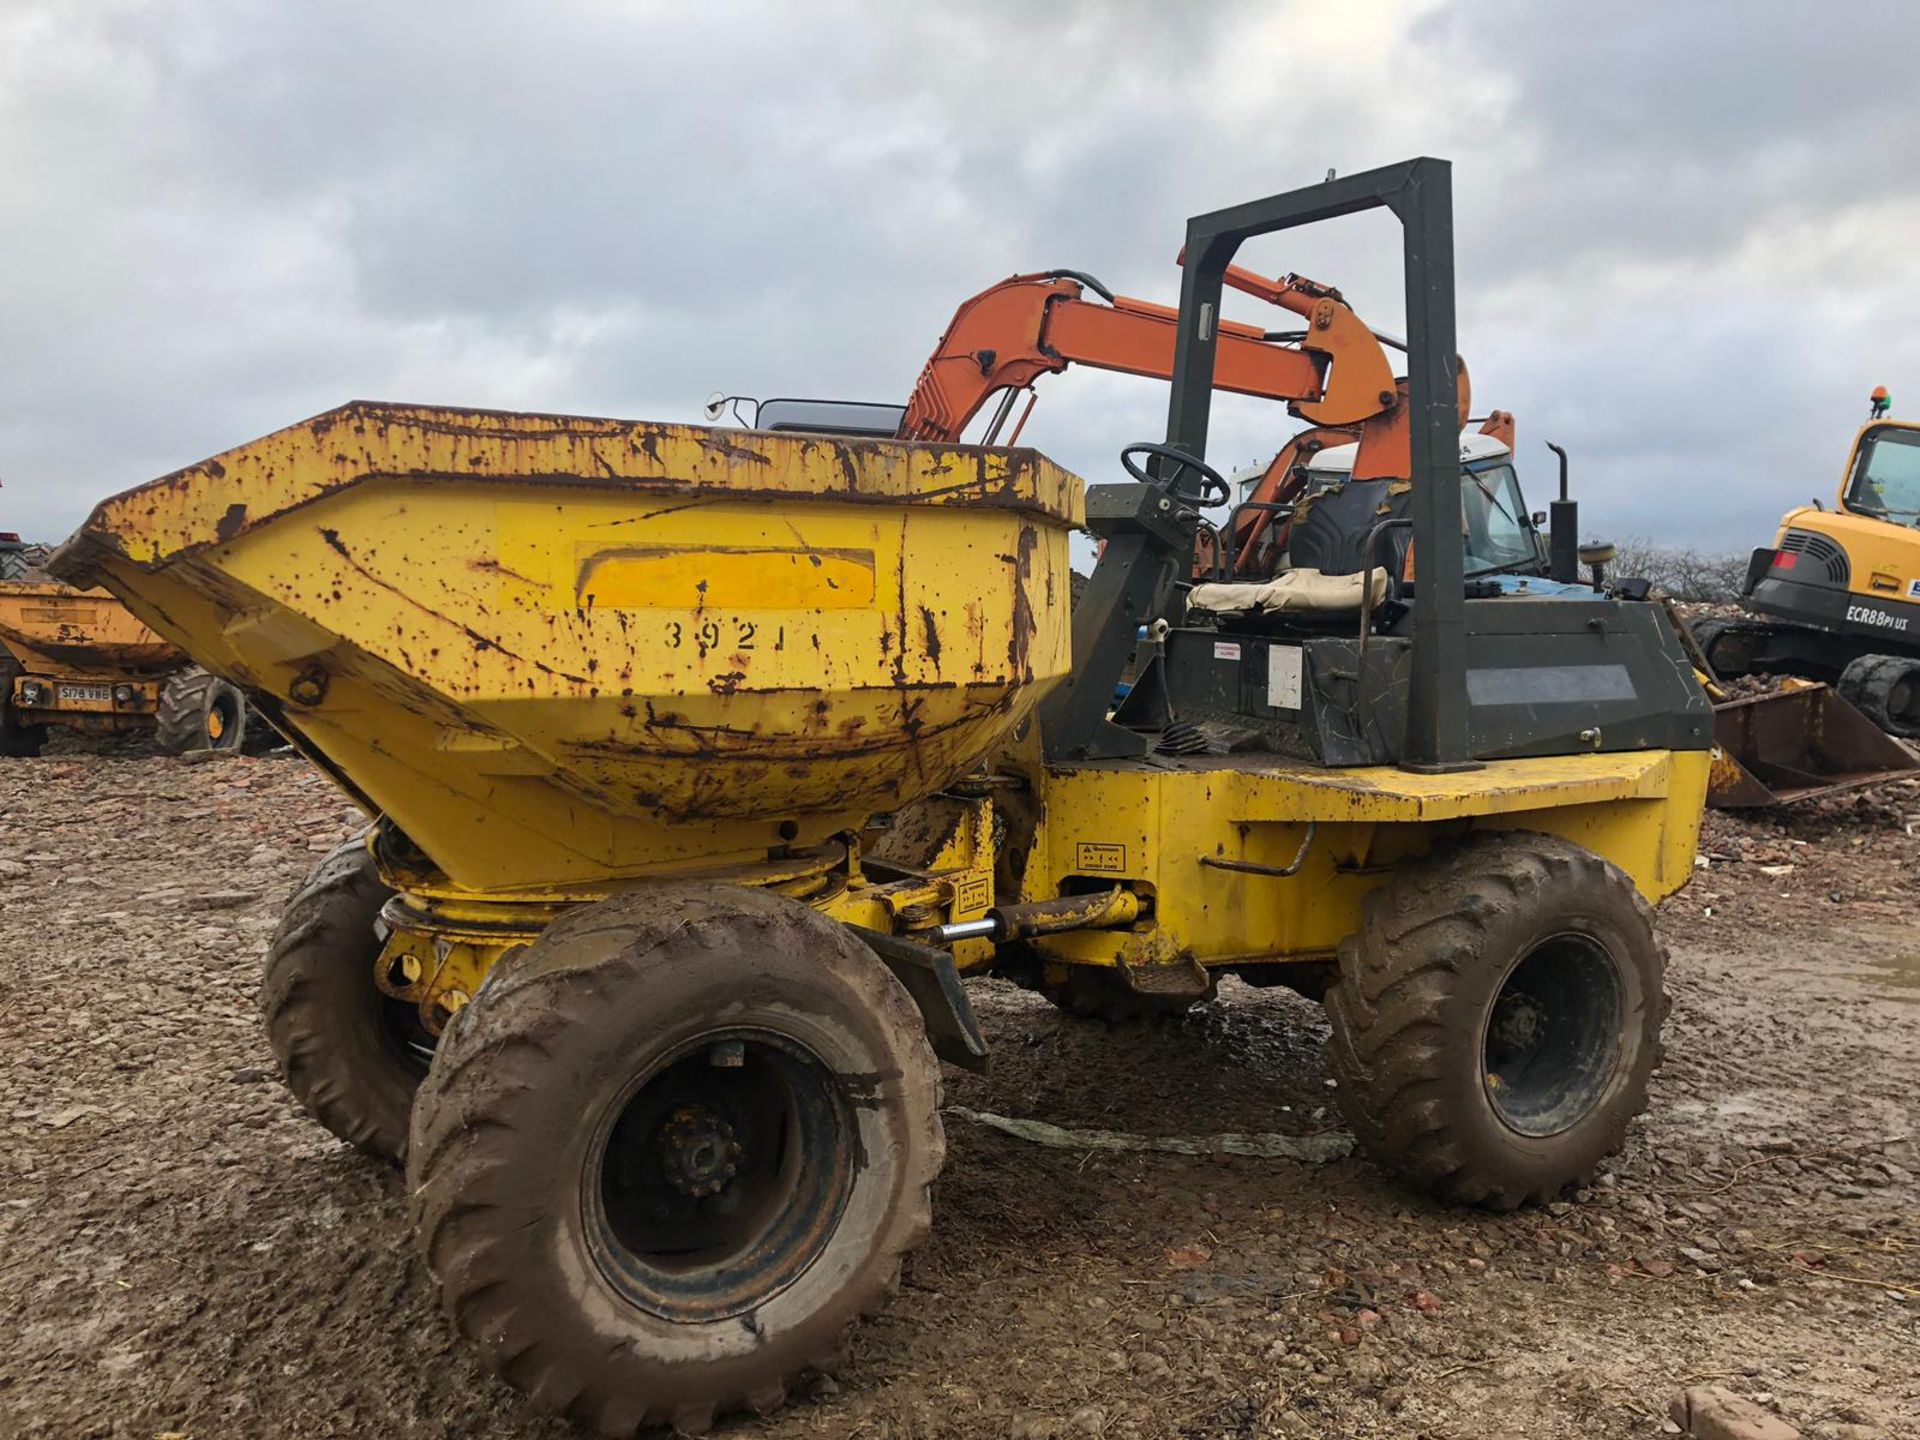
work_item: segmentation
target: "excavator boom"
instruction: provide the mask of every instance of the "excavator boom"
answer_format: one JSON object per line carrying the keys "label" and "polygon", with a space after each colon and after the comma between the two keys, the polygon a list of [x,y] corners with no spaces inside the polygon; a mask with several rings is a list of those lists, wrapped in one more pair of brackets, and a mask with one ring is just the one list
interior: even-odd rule
{"label": "excavator boom", "polygon": [[[1058,271],[1012,276],[960,305],[918,380],[899,431],[900,439],[955,442],[992,395],[1028,388],[1039,377],[1078,364],[1159,379],[1171,377],[1179,317],[1172,308],[1113,294],[1087,276]],[[1253,326],[1221,320],[1214,383],[1219,389],[1288,403],[1291,412],[1321,425],[1360,424],[1397,403],[1392,367],[1375,336],[1330,288],[1292,276],[1274,281],[1239,271],[1245,289],[1301,315],[1309,322],[1305,333],[1282,341]],[[1107,303],[1085,298],[1091,288]]]}

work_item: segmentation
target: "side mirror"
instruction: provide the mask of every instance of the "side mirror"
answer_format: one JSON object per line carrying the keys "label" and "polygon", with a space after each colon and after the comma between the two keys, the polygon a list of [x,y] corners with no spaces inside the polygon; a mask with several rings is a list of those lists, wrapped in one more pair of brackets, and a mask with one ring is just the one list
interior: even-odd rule
{"label": "side mirror", "polygon": [[717,422],[722,418],[726,410],[730,397],[723,392],[715,391],[707,400],[704,407],[704,412],[707,419],[712,422]]}
{"label": "side mirror", "polygon": [[1543,511],[1536,511],[1531,513],[1529,518],[1531,523],[1536,529],[1543,525],[1547,522],[1547,513]]}

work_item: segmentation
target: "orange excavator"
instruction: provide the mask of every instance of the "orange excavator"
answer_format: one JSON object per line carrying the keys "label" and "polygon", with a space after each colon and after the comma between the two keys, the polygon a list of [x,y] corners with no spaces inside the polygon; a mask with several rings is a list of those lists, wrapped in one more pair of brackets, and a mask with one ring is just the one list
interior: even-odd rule
{"label": "orange excavator", "polygon": [[[1214,376],[1215,389],[1285,402],[1290,414],[1310,427],[1292,437],[1242,497],[1224,540],[1202,528],[1196,575],[1254,575],[1269,570],[1284,542],[1287,508],[1305,484],[1304,462],[1325,446],[1358,444],[1349,479],[1403,479],[1411,468],[1405,382],[1395,378],[1385,347],[1397,344],[1372,330],[1332,287],[1292,274],[1275,279],[1230,266],[1225,281],[1232,287],[1300,317],[1303,326],[1278,332],[1222,319]],[[898,439],[956,442],[990,400],[999,399],[984,436],[985,443],[1016,443],[1037,398],[1034,381],[1075,364],[1164,380],[1172,376],[1178,314],[1175,309],[1117,294],[1082,271],[1052,271],[1011,277],[962,303],[928,361],[894,433]],[[1460,367],[1460,406],[1464,423],[1469,392],[1464,362]],[[1005,430],[1023,393],[1028,397],[1009,433]],[[1511,416],[1495,416],[1505,428],[1511,440]]]}

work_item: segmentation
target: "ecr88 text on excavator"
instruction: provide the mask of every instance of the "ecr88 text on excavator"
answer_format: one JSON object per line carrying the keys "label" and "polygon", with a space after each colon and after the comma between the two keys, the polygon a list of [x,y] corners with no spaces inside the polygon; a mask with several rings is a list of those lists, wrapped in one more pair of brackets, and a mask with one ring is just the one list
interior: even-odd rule
{"label": "ecr88 text on excavator", "polygon": [[[1179,1010],[1228,973],[1325,995],[1339,1108],[1373,1160],[1443,1198],[1504,1208],[1554,1196],[1593,1173],[1644,1105],[1666,1005],[1651,906],[1691,875],[1713,719],[1663,610],[1602,595],[1543,606],[1469,594],[1462,575],[1449,166],[1420,158],[1190,220],[1164,441],[1127,447],[1128,481],[1089,487],[1028,449],[354,403],[103,503],[54,561],[69,579],[98,581],[256,703],[376,819],[367,839],[327,859],[292,905],[267,963],[266,1024],[294,1092],[337,1134],[406,1165],[423,1256],[457,1329],[536,1403],[612,1434],[772,1405],[884,1298],[931,1221],[930,1189],[944,1159],[939,1064],[988,1060],[961,978],[998,969],[1094,1003]],[[1401,222],[1408,305],[1407,464],[1415,580],[1373,566],[1334,605],[1240,618],[1166,613],[1223,477],[1204,459],[1228,265],[1245,239],[1382,206]],[[1110,706],[1140,624],[1168,619],[1152,705]],[[1067,535],[1083,523],[1106,543],[1069,628]],[[1179,743],[1182,725],[1239,735],[1228,748]]]}

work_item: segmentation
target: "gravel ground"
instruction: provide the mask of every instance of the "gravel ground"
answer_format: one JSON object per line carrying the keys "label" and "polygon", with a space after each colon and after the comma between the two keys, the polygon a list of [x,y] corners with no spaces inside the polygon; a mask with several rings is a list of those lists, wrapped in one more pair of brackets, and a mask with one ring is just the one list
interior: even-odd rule
{"label": "gravel ground", "polygon": [[[1920,928],[1920,790],[1893,788],[1781,820],[1711,821],[1697,883],[1666,908],[1675,1008],[1649,1114],[1594,1191],[1511,1217],[1442,1209],[1400,1191],[1368,1164],[1046,1149],[953,1114],[936,1230],[892,1310],[857,1334],[849,1361],[773,1419],[736,1421],[734,1434],[888,1437],[1614,1436],[1661,1433],[1666,1398],[1682,1381],[1716,1380],[1832,1440],[1920,1435]],[[281,1088],[253,1013],[261,955],[284,900],[313,861],[360,821],[319,776],[295,759],[183,761],[72,752],[0,765],[0,1423],[5,1437],[559,1436],[452,1343],[412,1253],[399,1178],[307,1122]],[[984,1079],[949,1071],[949,1102],[970,1110],[1156,1135],[1333,1129],[1314,1006],[1235,984],[1180,1024],[1109,1031],[1063,1019],[1030,995],[990,983],[975,992],[997,1059]]]}

